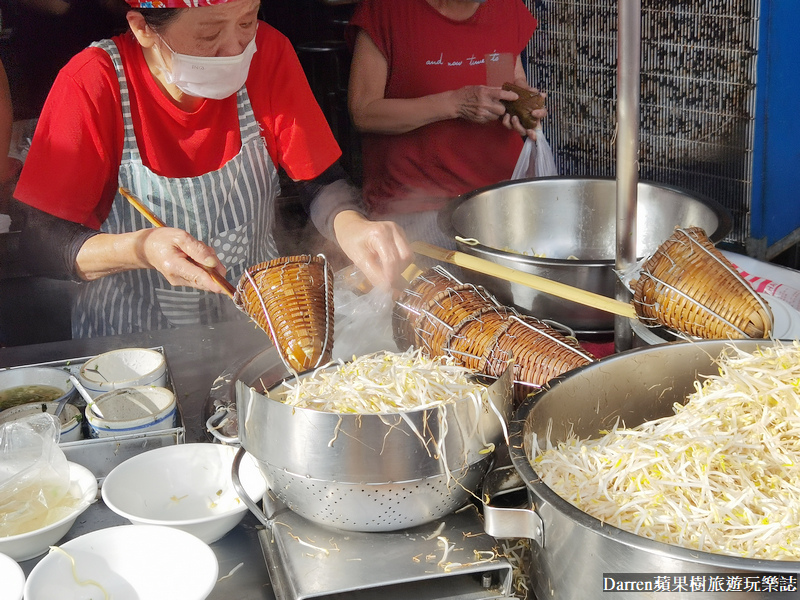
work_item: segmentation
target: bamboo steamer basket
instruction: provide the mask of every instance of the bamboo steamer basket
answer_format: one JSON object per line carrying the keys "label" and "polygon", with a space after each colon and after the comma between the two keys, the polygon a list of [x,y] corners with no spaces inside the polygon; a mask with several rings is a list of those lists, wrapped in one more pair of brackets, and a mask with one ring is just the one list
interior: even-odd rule
{"label": "bamboo steamer basket", "polygon": [[701,227],[679,228],[642,264],[638,278],[632,282],[633,304],[641,322],[649,326],[665,326],[692,336],[709,339],[764,338],[770,335],[773,325],[772,312],[766,303],[708,238]]}
{"label": "bamboo steamer basket", "polygon": [[437,266],[416,277],[398,299],[393,312],[393,328],[397,345],[404,350],[411,346],[419,347],[431,356],[450,356],[459,364],[484,374],[497,377],[514,361],[515,400],[519,400],[551,379],[565,372],[593,361],[594,357],[582,348],[577,341],[534,317],[520,314],[511,308],[503,306],[484,288],[460,282],[442,267]]}
{"label": "bamboo steamer basket", "polygon": [[273,341],[284,364],[294,372],[302,372],[329,362],[332,356],[334,324],[333,275],[325,256],[298,255],[279,258],[258,264],[247,269],[240,280],[233,299],[237,307],[248,315]]}

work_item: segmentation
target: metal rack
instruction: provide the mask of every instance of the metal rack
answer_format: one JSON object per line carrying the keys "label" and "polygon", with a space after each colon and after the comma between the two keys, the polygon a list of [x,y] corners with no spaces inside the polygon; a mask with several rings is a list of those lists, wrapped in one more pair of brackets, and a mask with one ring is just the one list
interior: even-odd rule
{"label": "metal rack", "polygon": [[[758,128],[756,99],[761,0],[684,0],[675,4],[643,0],[641,26],[640,179],[675,185],[715,199],[731,212],[735,224],[726,241],[744,247],[753,234],[751,216],[758,191],[755,187],[754,166]],[[567,176],[615,176],[615,115],[617,95],[617,0],[525,0],[540,23],[528,47],[529,81],[548,93],[549,116],[544,130],[554,150],[559,173]]]}

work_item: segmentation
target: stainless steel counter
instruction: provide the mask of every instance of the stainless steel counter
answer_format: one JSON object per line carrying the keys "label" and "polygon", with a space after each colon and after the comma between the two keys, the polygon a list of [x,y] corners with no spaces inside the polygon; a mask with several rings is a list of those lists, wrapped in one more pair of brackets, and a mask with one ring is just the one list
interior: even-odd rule
{"label": "stainless steel counter", "polygon": [[[209,441],[203,416],[205,402],[212,384],[219,375],[237,361],[250,357],[272,344],[267,336],[246,320],[211,326],[202,326],[152,332],[4,348],[0,348],[0,368],[12,366],[90,356],[121,347],[163,347],[167,358],[182,411],[187,442]],[[211,546],[219,560],[219,574],[222,578],[241,563],[241,567],[230,576],[218,582],[209,600],[275,600],[266,565],[257,536],[261,524],[249,513],[233,531]],[[126,524],[127,520],[116,515],[98,499],[78,520],[65,539],[70,539],[99,528]],[[21,563],[26,576],[39,560],[34,559]]]}

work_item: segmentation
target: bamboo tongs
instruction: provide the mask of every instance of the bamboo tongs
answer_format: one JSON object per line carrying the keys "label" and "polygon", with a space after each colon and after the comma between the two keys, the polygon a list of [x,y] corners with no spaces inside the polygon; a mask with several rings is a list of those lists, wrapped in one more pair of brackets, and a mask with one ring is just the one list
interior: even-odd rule
{"label": "bamboo tongs", "polygon": [[617,315],[637,319],[638,315],[633,305],[598,294],[491,262],[487,260],[457,251],[452,251],[420,241],[416,241],[411,244],[413,250],[419,254],[443,262],[455,265],[514,283],[518,283],[545,293]]}

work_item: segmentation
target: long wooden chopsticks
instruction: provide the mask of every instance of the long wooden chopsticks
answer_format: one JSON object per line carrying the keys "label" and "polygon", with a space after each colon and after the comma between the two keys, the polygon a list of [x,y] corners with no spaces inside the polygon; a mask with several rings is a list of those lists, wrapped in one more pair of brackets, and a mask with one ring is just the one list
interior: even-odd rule
{"label": "long wooden chopsticks", "polygon": [[490,261],[461,252],[449,250],[420,241],[416,241],[411,244],[413,250],[421,255],[518,284],[524,285],[545,293],[611,313],[636,319],[637,315],[634,307],[621,301],[575,287],[494,263]]}
{"label": "long wooden chopsticks", "polygon": [[[119,192],[124,197],[155,227],[166,227],[167,225],[155,215],[133,195],[130,191],[123,187],[119,187]],[[231,298],[233,298],[236,290],[232,284],[225,279],[222,275],[212,268],[206,267],[187,257],[193,263],[203,269],[224,289],[226,294]]]}

